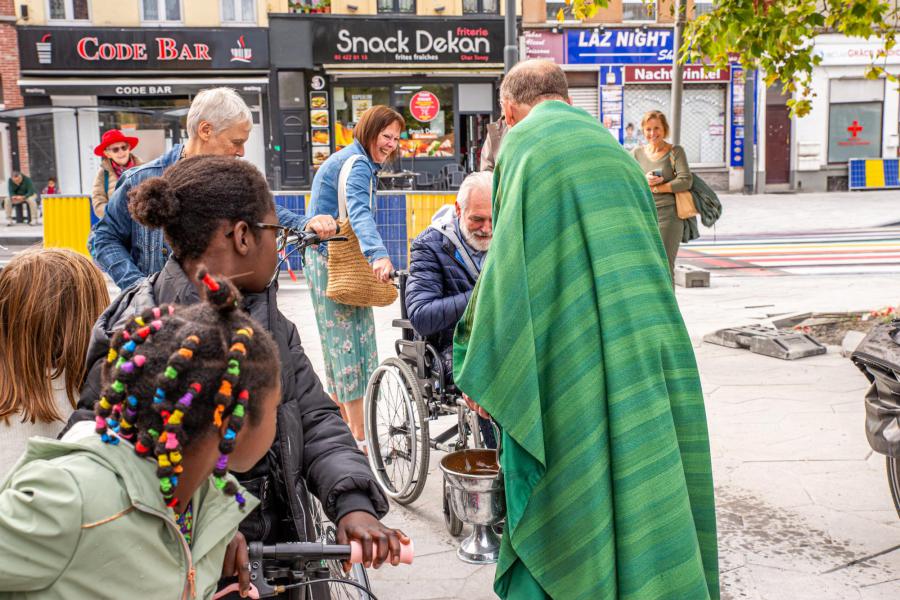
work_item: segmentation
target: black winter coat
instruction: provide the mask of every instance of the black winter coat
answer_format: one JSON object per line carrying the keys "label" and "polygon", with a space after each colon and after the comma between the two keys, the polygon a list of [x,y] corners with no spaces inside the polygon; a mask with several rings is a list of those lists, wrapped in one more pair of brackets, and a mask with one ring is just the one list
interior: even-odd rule
{"label": "black winter coat", "polygon": [[[240,528],[248,540],[262,540],[268,543],[288,541],[312,541],[315,537],[306,503],[307,488],[320,499],[327,516],[335,523],[348,512],[362,510],[380,518],[388,512],[388,501],[377,484],[365,457],[359,450],[337,407],[326,394],[302,347],[296,327],[277,308],[275,286],[264,293],[244,295],[243,308],[270,332],[277,343],[282,367],[282,401],[278,409],[276,438],[268,454],[249,472],[236,475],[242,484],[261,501],[261,506],[246,518]],[[199,294],[175,259],[170,258],[162,271],[145,279],[123,292],[101,316],[95,325],[88,353],[89,372],[81,391],[79,409],[69,421],[93,418],[93,406],[100,394],[100,372],[112,333],[130,317],[150,307],[166,303],[188,305],[200,302]]]}
{"label": "black winter coat", "polygon": [[405,299],[408,318],[418,334],[424,337],[442,353],[452,345],[454,329],[465,310],[477,279],[477,274],[470,273],[459,254],[460,250],[442,233],[430,226],[416,238],[411,245],[409,276],[406,286]]}

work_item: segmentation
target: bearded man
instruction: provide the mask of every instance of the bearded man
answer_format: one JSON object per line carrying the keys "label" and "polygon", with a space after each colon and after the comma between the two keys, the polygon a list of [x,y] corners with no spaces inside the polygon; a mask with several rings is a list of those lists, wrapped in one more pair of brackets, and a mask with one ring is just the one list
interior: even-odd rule
{"label": "bearded man", "polygon": [[[464,312],[492,240],[491,188],[493,176],[485,171],[467,175],[458,192],[455,206],[446,206],[436,213],[430,226],[413,241],[410,250],[410,266],[405,295],[408,318],[416,332],[431,343],[442,356],[446,382],[452,381],[452,347],[454,328]],[[479,427],[485,447],[496,448],[494,432],[490,422],[481,415],[479,419]],[[477,411],[477,407],[470,403],[470,407]]]}
{"label": "bearded man", "polygon": [[457,387],[477,400],[502,428],[500,462],[505,484],[507,519],[493,588],[502,599],[697,600],[719,599],[715,515],[708,436],[702,392],[693,351],[674,295],[652,195],[640,167],[597,120],[570,105],[565,74],[552,62],[531,60],[516,65],[502,81],[500,97],[509,127],[494,170],[493,216],[496,228],[491,250],[457,330],[454,345],[454,374]]}

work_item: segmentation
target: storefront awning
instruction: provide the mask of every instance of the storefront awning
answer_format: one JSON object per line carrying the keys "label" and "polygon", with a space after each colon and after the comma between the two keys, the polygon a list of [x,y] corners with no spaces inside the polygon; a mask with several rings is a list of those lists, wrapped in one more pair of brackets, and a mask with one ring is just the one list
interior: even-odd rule
{"label": "storefront awning", "polygon": [[265,92],[269,81],[267,76],[232,77],[155,77],[151,79],[103,77],[22,77],[17,81],[23,96],[81,95],[122,96],[160,96],[193,94],[204,88],[219,86],[228,86],[244,92]]}

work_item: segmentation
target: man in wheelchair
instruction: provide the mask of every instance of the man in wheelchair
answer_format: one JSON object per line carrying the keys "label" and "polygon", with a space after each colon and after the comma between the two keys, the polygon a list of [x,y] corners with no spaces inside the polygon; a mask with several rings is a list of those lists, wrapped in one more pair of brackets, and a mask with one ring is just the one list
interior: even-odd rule
{"label": "man in wheelchair", "polygon": [[[430,226],[412,242],[409,274],[405,294],[407,315],[415,331],[435,347],[441,355],[446,381],[452,381],[452,358],[454,327],[465,311],[492,239],[492,174],[488,172],[477,172],[469,175],[460,186],[455,206],[445,206],[435,214]],[[469,407],[479,413],[479,425],[486,448],[496,448],[496,443],[492,425],[486,414],[464,395]]]}

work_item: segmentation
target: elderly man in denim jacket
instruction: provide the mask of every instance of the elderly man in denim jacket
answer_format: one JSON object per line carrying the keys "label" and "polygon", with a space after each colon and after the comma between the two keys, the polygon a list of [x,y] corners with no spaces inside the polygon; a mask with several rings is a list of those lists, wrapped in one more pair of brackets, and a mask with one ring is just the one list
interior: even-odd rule
{"label": "elderly man in denim jacket", "polygon": [[[168,152],[154,160],[128,171],[120,178],[107,206],[105,216],[98,222],[87,241],[91,256],[123,290],[145,277],[162,270],[170,250],[166,244],[161,230],[144,227],[132,219],[128,209],[128,193],[146,179],[159,176],[170,166],[183,157],[202,155],[221,155],[239,157],[244,156],[244,145],[249,137],[252,124],[250,111],[243,99],[232,89],[220,87],[204,90],[196,96],[191,105],[187,118],[188,141],[183,145],[177,144]],[[278,219],[282,225],[299,229],[308,228],[325,238],[334,235],[336,226],[334,220],[326,216],[307,219],[281,207],[277,207]]]}

